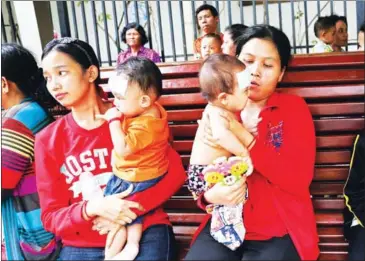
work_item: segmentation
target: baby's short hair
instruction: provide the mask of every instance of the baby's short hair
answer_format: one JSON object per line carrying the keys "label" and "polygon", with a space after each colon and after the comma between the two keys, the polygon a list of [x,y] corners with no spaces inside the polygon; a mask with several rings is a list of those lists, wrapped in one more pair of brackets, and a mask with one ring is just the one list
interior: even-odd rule
{"label": "baby's short hair", "polygon": [[223,42],[220,36],[221,35],[219,35],[215,33],[208,33],[210,34],[206,34],[203,38],[203,39],[208,38],[210,38],[216,40],[218,42],[220,43],[218,44],[222,45]]}
{"label": "baby's short hair", "polygon": [[215,100],[219,94],[223,92],[227,93],[232,94],[234,90],[234,86],[236,82],[236,73],[245,69],[245,65],[239,60],[235,57],[225,54],[213,54],[206,59],[203,63],[199,73],[199,77],[200,87],[203,97],[209,101]]}
{"label": "baby's short hair", "polygon": [[117,75],[126,75],[128,82],[136,83],[143,92],[147,94],[154,93],[157,100],[161,96],[162,92],[162,76],[161,72],[156,64],[150,60],[146,58],[142,57],[131,57],[125,61],[117,66],[116,71]]}
{"label": "baby's short hair", "polygon": [[320,36],[320,32],[323,31],[327,31],[331,29],[331,28],[336,26],[336,22],[329,16],[325,16],[323,17],[319,17],[317,21],[315,22],[314,27],[314,32],[316,37],[319,38]]}

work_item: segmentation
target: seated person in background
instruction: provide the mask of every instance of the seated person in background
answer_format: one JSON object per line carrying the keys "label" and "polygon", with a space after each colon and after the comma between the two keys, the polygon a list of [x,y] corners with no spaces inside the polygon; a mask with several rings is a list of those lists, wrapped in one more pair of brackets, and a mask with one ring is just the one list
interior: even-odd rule
{"label": "seated person in background", "polygon": [[335,37],[332,46],[334,52],[343,52],[345,51],[344,47],[347,47],[348,43],[348,27],[347,18],[344,16],[339,16],[335,14],[333,14],[329,17],[334,20],[335,25],[336,29]]}
{"label": "seated person in background", "polygon": [[218,54],[222,53],[222,47],[221,49],[222,44],[222,40],[220,36],[214,33],[211,33],[204,36],[201,43],[201,58],[205,59],[211,55],[214,54]]}
{"label": "seated person in background", "polygon": [[[214,33],[218,33],[217,30],[218,25],[219,21],[219,14],[215,7],[211,5],[207,4],[203,4],[196,10],[195,15],[197,25],[200,32],[200,37],[196,38],[194,42],[193,49],[195,58],[198,59],[202,58],[201,55],[201,42],[203,37],[207,34]],[[220,36],[223,40],[223,34],[219,33]]]}
{"label": "seated person in background", "polygon": [[236,56],[236,50],[237,40],[243,33],[247,26],[242,24],[233,24],[231,25],[226,27],[224,31],[223,41],[222,48],[222,52],[229,55],[234,56]]}
{"label": "seated person in background", "polygon": [[[112,140],[114,146],[112,156],[113,175],[108,182],[104,192],[106,196],[123,192],[133,185],[133,194],[145,190],[159,182],[167,171],[169,162],[167,156],[169,132],[166,110],[156,102],[162,92],[162,75],[158,67],[149,59],[141,57],[131,57],[116,68],[117,74],[109,79],[109,86],[115,98],[114,103],[116,107],[111,108],[103,115],[98,115],[98,117],[108,121]],[[118,226],[108,233],[104,259],[127,260],[134,260],[139,251],[139,244],[142,234],[142,224],[143,218],[139,217],[126,227]]]}
{"label": "seated person in background", "polygon": [[128,47],[128,49],[119,53],[117,59],[117,65],[122,63],[130,57],[143,57],[147,58],[156,63],[161,61],[160,57],[158,53],[152,49],[146,48],[144,46],[148,41],[146,33],[143,27],[136,23],[128,23],[123,29],[121,35],[121,39]]}
{"label": "seated person in background", "polygon": [[348,258],[350,261],[355,260],[365,260],[365,253],[364,249],[365,239],[365,231],[364,226],[365,222],[364,217],[364,202],[365,198],[364,196],[365,190],[364,186],[365,168],[365,135],[362,133],[356,137],[354,145],[353,154],[351,159],[349,175],[344,188],[344,195],[346,204],[346,208],[344,210],[344,228],[345,236],[349,243],[349,250],[348,248],[349,256]]}
{"label": "seated person in background", "polygon": [[335,36],[336,30],[335,21],[328,16],[324,16],[326,17],[319,17],[315,24],[314,25],[314,31],[315,35],[318,39],[318,43],[314,46],[312,52],[314,53],[333,52],[332,44],[333,44]]}
{"label": "seated person in background", "polygon": [[365,21],[361,26],[358,33],[358,50],[360,51],[364,51],[365,39],[364,40],[365,28]]}

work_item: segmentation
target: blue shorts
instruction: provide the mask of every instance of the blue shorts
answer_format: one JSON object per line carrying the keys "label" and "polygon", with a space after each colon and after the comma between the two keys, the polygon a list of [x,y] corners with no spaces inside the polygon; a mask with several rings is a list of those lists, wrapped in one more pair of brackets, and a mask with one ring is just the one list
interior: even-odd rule
{"label": "blue shorts", "polygon": [[[133,185],[133,189],[131,193],[128,195],[131,195],[138,192],[141,192],[153,186],[159,182],[164,176],[165,174],[157,178],[145,181],[139,182],[131,182],[124,180],[120,178],[115,175],[112,175],[107,184],[104,193],[105,197],[106,196],[115,194],[120,193],[128,189],[128,188],[131,184]],[[133,222],[128,225],[131,225],[137,223],[142,223],[143,217],[144,216],[138,216]]]}

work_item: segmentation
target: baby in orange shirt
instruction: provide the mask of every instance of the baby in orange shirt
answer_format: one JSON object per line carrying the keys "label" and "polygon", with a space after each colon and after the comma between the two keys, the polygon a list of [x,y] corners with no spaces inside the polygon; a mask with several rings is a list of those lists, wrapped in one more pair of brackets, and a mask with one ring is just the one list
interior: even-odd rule
{"label": "baby in orange shirt", "polygon": [[[115,98],[114,102],[115,106],[102,115],[97,116],[108,121],[114,149],[112,155],[113,175],[108,182],[103,195],[109,195],[119,193],[127,189],[133,184],[133,193],[142,191],[156,184],[167,173],[168,165],[167,155],[169,132],[166,111],[157,101],[162,92],[162,75],[158,67],[148,59],[141,57],[132,57],[117,67],[117,73],[109,79],[109,86]],[[134,260],[139,251],[139,244],[142,233],[142,223],[143,217],[139,217],[126,227],[120,226],[108,233],[105,254],[105,260]]]}

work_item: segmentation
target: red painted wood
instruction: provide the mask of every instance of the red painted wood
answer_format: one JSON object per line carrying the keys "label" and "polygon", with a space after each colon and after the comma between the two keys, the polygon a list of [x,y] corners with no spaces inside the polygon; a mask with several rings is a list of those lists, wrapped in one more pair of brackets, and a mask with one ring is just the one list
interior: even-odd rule
{"label": "red painted wood", "polygon": [[347,167],[317,167],[316,169],[315,167],[314,177],[314,181],[344,181],[346,180],[348,176],[349,168]]}
{"label": "red painted wood", "polygon": [[[352,144],[355,134],[364,127],[363,118],[359,117],[364,115],[364,103],[358,100],[364,97],[364,58],[363,53],[352,52],[343,54],[322,54],[296,55],[291,62],[281,85],[286,87],[279,87],[277,91],[298,95],[309,101],[309,107],[315,119],[315,125],[318,135],[316,139],[317,143],[316,167],[314,171],[314,180],[309,189],[314,196],[312,200],[316,213],[321,253],[319,260],[345,260],[347,256],[347,244],[344,240],[342,228],[342,209],[345,205],[342,198],[328,198],[324,195],[342,195],[342,189],[348,174],[348,166]],[[188,163],[193,139],[197,124],[186,124],[201,118],[203,108],[206,103],[199,92],[198,72],[201,66],[200,61],[195,62],[179,62],[168,64],[159,63],[158,65],[163,75],[164,94],[160,101],[168,109],[168,119],[171,123],[171,128],[176,138],[188,137],[188,139],[174,141],[174,147],[182,154],[182,159],[185,165]],[[172,199],[164,204],[169,213],[180,249],[179,254],[179,261],[183,258],[188,250],[191,237],[204,214],[196,206],[187,188],[183,186]],[[102,86],[107,90],[107,79],[115,73],[113,67],[101,69]],[[62,115],[67,111],[61,108],[52,112],[57,115]],[[327,118],[322,116],[335,116],[339,119]],[[340,135],[336,132],[347,132]]]}
{"label": "red painted wood", "polygon": [[[317,132],[325,132],[346,131],[352,131],[357,132],[361,131],[364,127],[364,118],[350,118],[348,119],[328,119],[314,120],[315,128]],[[196,131],[199,124],[192,123],[194,124],[186,124],[176,123],[170,125],[171,130],[175,138],[176,137],[195,137]]]}
{"label": "red painted wood", "polygon": [[[351,152],[349,151],[322,151],[316,153],[316,164],[347,164],[350,162]],[[190,155],[181,155],[182,162],[186,167],[189,163],[190,157]]]}
{"label": "red painted wood", "polygon": [[[316,143],[317,149],[330,148],[352,148],[353,143],[355,139],[355,134],[351,135],[341,135],[321,136],[317,136],[316,139]],[[193,137],[191,140],[175,140],[173,144],[174,149],[181,153],[186,152],[190,152],[192,148],[193,141]]]}
{"label": "red painted wood", "polygon": [[330,70],[316,71],[304,71],[286,72],[282,80],[281,84],[286,85],[296,83],[304,84],[313,83],[319,84],[324,83],[331,83],[329,84],[338,83],[353,82],[364,83],[365,73],[362,67],[357,69],[341,70],[334,69]]}

